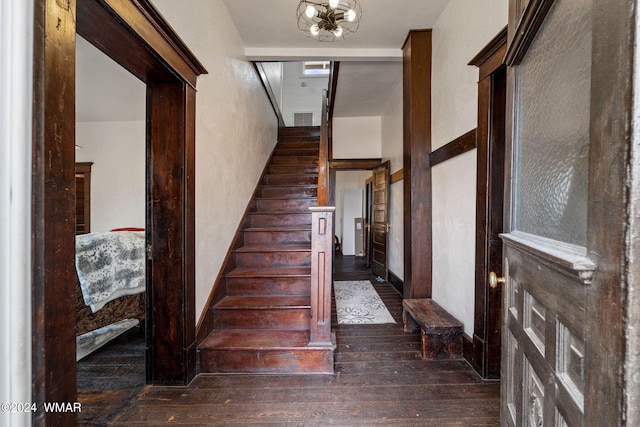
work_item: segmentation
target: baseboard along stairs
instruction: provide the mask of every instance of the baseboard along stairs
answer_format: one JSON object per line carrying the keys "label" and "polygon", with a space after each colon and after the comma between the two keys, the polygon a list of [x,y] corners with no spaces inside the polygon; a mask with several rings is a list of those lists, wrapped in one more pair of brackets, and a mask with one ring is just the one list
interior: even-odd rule
{"label": "baseboard along stairs", "polygon": [[226,286],[226,295],[213,306],[213,331],[199,346],[200,373],[333,373],[333,353],[335,346],[309,346],[310,324],[311,244],[311,214],[308,207],[317,205],[318,162],[319,146],[319,127],[302,127],[298,128],[286,128],[278,143],[244,219],[239,243],[232,254],[235,267],[225,275],[222,285]]}

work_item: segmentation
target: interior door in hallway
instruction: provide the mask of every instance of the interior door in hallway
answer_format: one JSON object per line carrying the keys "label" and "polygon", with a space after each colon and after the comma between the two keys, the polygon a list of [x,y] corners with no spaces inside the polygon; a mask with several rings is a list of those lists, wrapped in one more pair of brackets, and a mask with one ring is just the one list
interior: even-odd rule
{"label": "interior door in hallway", "polygon": [[626,245],[631,237],[626,212],[630,207],[625,188],[631,185],[624,171],[632,163],[627,156],[631,145],[629,123],[618,119],[632,114],[633,103],[623,99],[632,71],[629,38],[632,25],[625,26],[616,22],[632,22],[629,4],[612,7],[608,1],[557,0],[553,2],[529,2],[520,15],[521,1],[512,0],[509,26],[508,75],[508,158],[510,178],[505,194],[505,225],[503,263],[504,280],[491,275],[492,288],[504,281],[501,426],[583,426],[626,425],[627,399],[623,374],[625,365],[626,261]]}
{"label": "interior door in hallway", "polygon": [[388,275],[387,254],[389,223],[389,186],[390,177],[389,172],[390,166],[390,162],[388,161],[373,169],[372,208],[371,232],[372,234],[371,265],[372,272],[386,280]]}

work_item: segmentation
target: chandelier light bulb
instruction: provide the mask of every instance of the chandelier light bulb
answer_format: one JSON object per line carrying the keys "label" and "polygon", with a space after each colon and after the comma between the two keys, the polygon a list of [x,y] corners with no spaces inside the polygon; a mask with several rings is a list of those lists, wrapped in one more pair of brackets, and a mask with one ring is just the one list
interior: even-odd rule
{"label": "chandelier light bulb", "polygon": [[359,28],[362,12],[360,4],[360,0],[299,0],[296,13],[298,28],[309,38],[321,42],[331,42],[345,39],[352,36]]}
{"label": "chandelier light bulb", "polygon": [[305,13],[308,18],[312,18],[315,17],[317,13],[316,9],[313,5],[309,5],[306,9]]}

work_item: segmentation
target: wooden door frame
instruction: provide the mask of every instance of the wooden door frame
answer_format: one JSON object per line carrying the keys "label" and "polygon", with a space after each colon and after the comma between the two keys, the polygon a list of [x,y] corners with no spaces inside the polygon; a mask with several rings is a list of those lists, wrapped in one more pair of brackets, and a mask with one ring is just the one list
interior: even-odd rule
{"label": "wooden door frame", "polygon": [[[154,384],[185,385],[195,374],[194,232],[195,86],[197,76],[207,72],[148,0],[117,1],[113,0],[35,0],[34,7],[32,226],[33,230],[32,295],[32,353],[33,402],[67,402],[77,402],[75,347],[75,140],[75,31],[147,84],[147,237],[150,272],[147,273],[147,381]],[[33,425],[62,426],[75,425],[77,418],[74,412],[39,412],[33,415]]]}
{"label": "wooden door frame", "polygon": [[477,145],[476,235],[475,290],[474,319],[474,334],[472,342],[465,342],[465,357],[479,374],[484,378],[500,378],[502,288],[491,289],[488,282],[488,275],[492,270],[501,275],[502,254],[501,245],[497,235],[502,232],[503,220],[504,171],[506,87],[506,74],[503,62],[507,48],[507,29],[506,27],[483,48],[468,64],[479,68],[478,97],[478,125],[476,133]]}

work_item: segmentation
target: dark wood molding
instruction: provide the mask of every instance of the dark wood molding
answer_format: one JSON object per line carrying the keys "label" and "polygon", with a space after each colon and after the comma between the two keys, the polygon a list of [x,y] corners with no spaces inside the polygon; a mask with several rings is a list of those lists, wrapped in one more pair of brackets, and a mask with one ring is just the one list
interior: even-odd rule
{"label": "dark wood molding", "polygon": [[329,91],[328,96],[329,100],[328,117],[328,158],[330,162],[333,158],[333,120],[335,105],[335,99],[339,74],[340,66],[340,62],[336,61],[331,62],[329,86]]}
{"label": "dark wood molding", "polygon": [[391,174],[390,177],[390,183],[392,184],[403,180],[404,176],[404,171],[405,170],[401,169]]}
{"label": "dark wood molding", "polygon": [[476,129],[474,129],[457,138],[443,146],[430,153],[429,158],[431,167],[451,159],[476,148]]}
{"label": "dark wood molding", "polygon": [[388,270],[388,281],[401,295],[403,294],[404,282],[403,280],[390,270]]}
{"label": "dark wood molding", "polygon": [[32,414],[32,425],[37,426],[71,426],[77,424],[77,414],[73,412],[49,412],[42,409],[41,402],[77,402],[75,350],[76,346],[76,324],[75,297],[77,282],[75,270],[75,128],[75,2],[56,2],[45,0],[35,0],[34,5],[33,123],[32,144],[32,283],[32,402],[38,403],[38,412]]}
{"label": "dark wood molding", "polygon": [[506,27],[492,39],[468,64],[478,67],[480,71],[479,81],[485,78],[490,74],[494,72],[497,68],[503,65],[507,47],[508,27]]}
{"label": "dark wood molding", "polygon": [[474,330],[472,353],[465,352],[465,356],[477,372],[484,378],[499,378],[501,361],[501,332],[502,288],[493,289],[489,287],[488,278],[490,270],[502,275],[502,245],[498,235],[503,231],[503,202],[505,166],[506,68],[502,63],[506,46],[506,39],[504,30],[471,61],[479,68],[480,79],[478,85],[478,126],[476,130],[477,152],[476,204],[475,279]]}
{"label": "dark wood molding", "polygon": [[371,170],[378,166],[382,163],[382,160],[378,158],[374,159],[334,159],[330,161],[329,165],[330,169],[337,170]]}
{"label": "dark wood molding", "polygon": [[515,66],[520,64],[530,46],[544,21],[555,0],[529,0],[519,20],[518,26],[514,29],[504,61],[507,66]]}
{"label": "dark wood molding", "polygon": [[[153,281],[147,323],[154,333],[147,338],[149,355],[148,380],[164,384],[185,385],[195,373],[195,270],[194,266],[195,218],[195,91],[193,87],[198,74],[204,71],[178,39],[171,43],[166,38],[175,35],[147,1],[125,2],[90,0],[59,2],[36,0],[34,7],[34,64],[32,220],[33,240],[32,293],[33,357],[32,362],[33,402],[72,402],[77,400],[75,349],[75,180],[75,40],[77,32],[147,84],[147,103],[153,107],[147,113],[147,122],[152,131],[147,134],[147,167],[148,180],[147,237],[153,259],[171,260],[153,265],[153,274],[164,275],[162,283]],[[64,426],[77,424],[75,414],[71,412],[34,414],[33,425]],[[169,97],[171,106],[158,100],[165,95]],[[160,265],[170,263],[173,271]],[[159,21],[152,24],[150,17]]]}
{"label": "dark wood molding", "polygon": [[[160,82],[170,82],[178,78],[195,88],[197,75],[206,74],[206,70],[149,0],[134,0],[127,2],[112,0],[86,0],[78,2],[77,25],[79,34],[85,38],[97,41],[94,45],[145,82],[153,81]],[[103,32],[103,27],[108,27],[112,33],[110,39],[95,37],[96,32]],[[128,55],[116,54],[124,44],[132,50]],[[153,56],[147,55],[145,51],[156,52]],[[94,25],[99,21],[101,25]]]}
{"label": "dark wood molding", "polygon": [[432,55],[432,30],[410,31],[403,48],[403,162],[404,178],[403,182],[404,198],[403,222],[404,226],[404,298],[430,298],[432,290],[432,208],[431,171],[429,156],[431,149],[431,81]]}
{"label": "dark wood molding", "polygon": [[277,119],[279,129],[285,128],[285,124],[283,116],[277,101],[277,97],[268,79],[263,66],[261,62],[253,62],[254,68],[261,82],[269,100]]}

